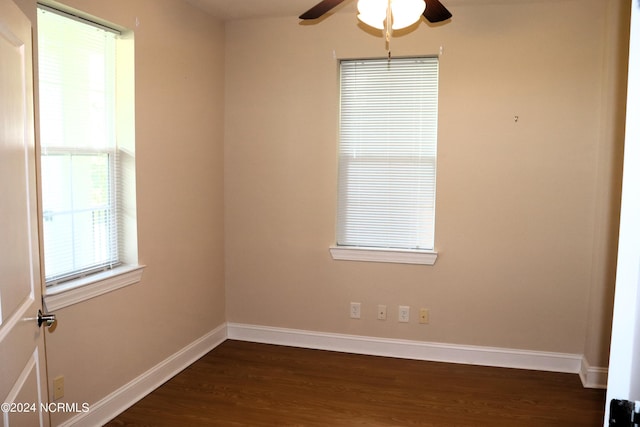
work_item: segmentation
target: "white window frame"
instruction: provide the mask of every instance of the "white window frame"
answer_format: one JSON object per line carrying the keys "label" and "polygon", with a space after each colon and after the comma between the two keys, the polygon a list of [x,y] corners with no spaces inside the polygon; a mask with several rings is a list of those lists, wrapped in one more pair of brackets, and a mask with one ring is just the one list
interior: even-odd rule
{"label": "white window frame", "polygon": [[[145,266],[138,263],[137,246],[137,225],[135,199],[135,173],[129,172],[120,184],[123,188],[116,197],[120,206],[117,221],[120,228],[118,258],[112,265],[78,274],[67,280],[49,282],[44,290],[44,299],[47,310],[52,311],[73,305],[126,286],[140,282]],[[108,24],[101,20],[60,4],[43,1],[37,7],[65,16],[70,19],[83,21],[99,27],[110,29],[120,34],[116,42],[117,67],[116,72],[117,85],[116,94],[116,128],[117,147],[113,150],[109,150],[110,162],[109,168],[113,167],[111,161],[117,161],[122,174],[125,168],[135,171],[135,152],[134,47],[133,32],[117,26]],[[44,261],[44,244],[42,253]]]}
{"label": "white window frame", "polygon": [[[343,92],[343,80],[341,76],[340,81],[341,104],[340,115],[341,126],[340,130],[339,165],[340,170],[339,177],[339,193],[337,223],[337,234],[336,239],[338,243],[330,247],[330,252],[334,260],[342,260],[412,264],[431,265],[435,264],[438,255],[434,246],[422,248],[398,247],[387,247],[384,241],[374,244],[364,244],[356,246],[340,245],[340,239],[349,240],[342,236],[347,215],[345,210],[341,210],[341,203],[346,206],[344,196],[341,192],[348,191],[343,170],[349,164],[349,160],[342,157],[346,157],[341,148],[344,140],[353,146],[353,142],[348,140],[354,136],[342,136],[345,132],[343,128],[345,120],[353,120],[353,117],[345,118],[343,96],[347,96]],[[437,88],[437,76],[438,58],[433,56],[428,58],[400,58],[399,61],[416,61],[427,60],[436,65],[435,83]],[[342,64],[346,62],[351,63],[373,61],[379,65],[385,60],[375,59],[373,60],[344,60],[340,62],[339,67],[342,76]],[[433,182],[434,190],[432,215],[429,219],[435,228],[435,173],[434,171]],[[362,129],[366,132],[366,124],[359,124],[358,132]],[[433,166],[435,172],[436,151],[433,155]],[[435,101],[437,106],[437,90],[436,88]],[[437,108],[436,106],[435,120],[437,123]],[[350,127],[349,132],[353,133],[354,128]],[[435,141],[436,135],[432,135]],[[432,232],[432,242],[434,241]],[[434,150],[438,148],[434,146]]]}

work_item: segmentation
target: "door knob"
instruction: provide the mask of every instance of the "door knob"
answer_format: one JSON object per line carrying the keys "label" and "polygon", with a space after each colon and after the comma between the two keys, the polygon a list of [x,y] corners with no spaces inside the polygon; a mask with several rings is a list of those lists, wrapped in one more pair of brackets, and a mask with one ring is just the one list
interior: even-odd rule
{"label": "door knob", "polygon": [[54,314],[44,314],[43,315],[42,310],[38,310],[38,314],[37,321],[39,327],[41,327],[43,323],[44,324],[49,328],[56,322],[56,315]]}

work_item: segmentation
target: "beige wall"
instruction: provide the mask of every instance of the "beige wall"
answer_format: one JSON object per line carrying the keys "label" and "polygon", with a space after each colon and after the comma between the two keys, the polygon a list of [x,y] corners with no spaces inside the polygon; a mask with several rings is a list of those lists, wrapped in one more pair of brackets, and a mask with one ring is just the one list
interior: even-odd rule
{"label": "beige wall", "polygon": [[[96,402],[225,322],[223,246],[223,107],[224,85],[224,28],[221,23],[183,2],[168,0],[67,0],[65,4],[135,31],[137,196],[139,262],[148,266],[140,283],[58,311],[58,328],[46,336],[49,378],[65,375],[65,402]],[[17,0],[19,4],[35,22],[35,0]],[[74,414],[53,414],[53,425]]]}
{"label": "beige wall", "polygon": [[[337,58],[384,57],[384,41],[358,29],[354,15],[338,13],[315,25],[301,25],[295,17],[231,22],[226,25],[225,210],[227,321],[241,323],[370,336],[583,354],[587,350],[592,365],[606,367],[615,253],[621,139],[611,129],[620,101],[612,92],[619,74],[604,61],[616,56],[605,43],[607,36],[619,41],[606,2],[580,0],[460,3],[450,23],[436,26],[421,24],[414,32],[392,38],[393,55],[437,55],[441,45],[439,147],[436,228],[437,262],[434,267],[333,261],[327,248],[334,242],[336,196]],[[411,324],[397,323],[397,305],[412,305]],[[362,320],[348,319],[349,302],[362,302]],[[426,326],[417,323],[417,308],[429,307],[432,321]],[[375,319],[376,304],[388,304],[389,320],[382,322]]]}
{"label": "beige wall", "polygon": [[605,43],[603,77],[600,126],[598,138],[603,142],[598,145],[596,172],[597,182],[594,190],[595,220],[593,260],[591,274],[591,290],[588,311],[588,320],[584,353],[587,360],[596,366],[608,366],[613,306],[613,297],[616,268],[622,172],[622,162],[625,133],[625,110],[628,50],[629,46],[630,1],[616,1],[608,1],[605,28]]}
{"label": "beige wall", "polygon": [[[69,5],[136,31],[136,133],[139,260],[148,266],[141,283],[59,311],[59,327],[46,337],[49,376],[65,375],[65,402],[96,402],[225,321],[359,335],[585,354],[592,365],[606,367],[615,258],[621,155],[620,118],[624,48],[618,27],[628,19],[623,8],[594,0],[494,2],[479,8],[475,2],[457,2],[452,22],[436,26],[421,25],[416,31],[392,39],[393,55],[433,55],[442,47],[436,245],[440,255],[435,267],[332,261],[327,248],[334,242],[336,185],[337,87],[337,58],[385,56],[383,40],[359,29],[352,15],[336,14],[316,25],[300,25],[296,18],[248,20],[223,24],[183,3],[170,0],[67,0]],[[396,323],[398,304],[413,306],[411,324]],[[350,301],[363,303],[362,320],[348,319]],[[388,304],[390,317],[385,323],[375,320],[376,304]],[[431,309],[431,324],[417,324],[417,307]],[[35,21],[35,0],[15,0]],[[54,425],[67,417],[57,413]]]}

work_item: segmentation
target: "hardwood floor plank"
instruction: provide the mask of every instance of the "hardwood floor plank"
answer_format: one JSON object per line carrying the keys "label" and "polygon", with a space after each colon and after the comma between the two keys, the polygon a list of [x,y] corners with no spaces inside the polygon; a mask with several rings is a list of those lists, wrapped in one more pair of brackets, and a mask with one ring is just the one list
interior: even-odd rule
{"label": "hardwood floor plank", "polygon": [[228,340],[110,422],[108,426],[425,426],[601,426],[604,418],[605,390],[583,389],[578,375],[397,359],[242,342]]}

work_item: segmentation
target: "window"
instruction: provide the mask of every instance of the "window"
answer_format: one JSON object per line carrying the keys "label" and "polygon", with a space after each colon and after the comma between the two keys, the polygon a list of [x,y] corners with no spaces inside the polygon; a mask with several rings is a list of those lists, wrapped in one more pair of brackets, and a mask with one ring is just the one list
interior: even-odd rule
{"label": "window", "polygon": [[[385,261],[434,264],[435,259],[434,244],[438,85],[438,58],[427,57],[371,60],[344,60],[340,62],[340,126],[337,233],[337,247],[331,251],[335,258],[343,259],[340,254],[354,254],[359,249],[369,249],[363,260],[381,260]],[[383,259],[373,254],[392,254],[393,259]]]}
{"label": "window", "polygon": [[[45,280],[48,286],[88,284],[87,277],[112,277],[114,272],[131,271],[126,266],[137,264],[136,243],[126,212],[135,216],[135,179],[130,170],[135,168],[132,117],[133,92],[119,99],[125,88],[133,81],[131,48],[125,43],[120,31],[39,4],[38,11],[38,31],[41,176]],[[94,276],[107,272],[107,276]]]}

